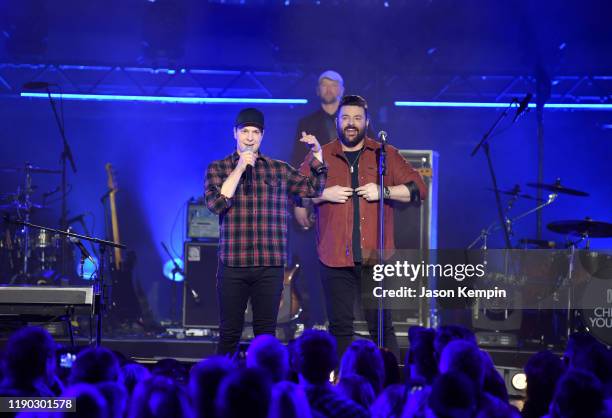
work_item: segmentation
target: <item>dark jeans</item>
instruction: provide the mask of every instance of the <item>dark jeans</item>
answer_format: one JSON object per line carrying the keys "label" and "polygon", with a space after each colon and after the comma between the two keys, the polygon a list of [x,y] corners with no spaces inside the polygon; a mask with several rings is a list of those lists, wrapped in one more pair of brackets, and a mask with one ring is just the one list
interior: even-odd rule
{"label": "dark jeans", "polygon": [[[368,324],[368,328],[371,338],[376,342],[378,329],[378,309],[363,309],[361,302],[361,281],[368,278],[368,268],[358,265],[354,267],[338,268],[329,267],[319,262],[321,270],[321,276],[324,290],[329,321],[329,331],[336,339],[339,358],[352,341],[354,336],[354,307],[356,298]],[[384,346],[394,353],[399,360],[399,348],[392,322],[391,310],[383,310],[384,324]]]}
{"label": "dark jeans", "polygon": [[250,297],[253,313],[253,329],[255,336],[263,334],[275,334],[278,313],[283,287],[284,267],[229,267],[219,261],[217,273],[217,293],[220,310],[220,325],[219,329],[220,335],[216,353],[223,355],[235,352],[241,337],[244,323],[245,311]]}

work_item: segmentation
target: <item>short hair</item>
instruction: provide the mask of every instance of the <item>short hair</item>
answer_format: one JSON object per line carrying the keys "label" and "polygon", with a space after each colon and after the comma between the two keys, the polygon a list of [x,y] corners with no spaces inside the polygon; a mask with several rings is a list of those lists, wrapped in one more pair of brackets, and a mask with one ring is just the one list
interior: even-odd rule
{"label": "short hair", "polygon": [[39,378],[44,377],[48,377],[49,370],[48,370],[50,358],[55,359],[56,345],[52,337],[45,329],[37,327],[27,327],[19,330],[12,335],[9,339],[6,348],[4,362],[4,368],[6,376],[10,378],[14,383],[30,383]]}
{"label": "short hair", "polygon": [[182,386],[168,377],[159,375],[153,375],[141,382],[136,386],[130,406],[128,417],[133,418],[142,418],[165,417],[171,416],[177,418],[184,418],[191,417],[192,413],[188,398]]}
{"label": "short hair", "polygon": [[320,384],[328,381],[330,374],[338,364],[335,339],[327,332],[318,330],[307,330],[296,340],[295,347],[295,365],[297,370],[309,383]]}
{"label": "short hair", "polygon": [[121,368],[123,377],[123,382],[127,391],[128,395],[132,394],[135,387],[139,382],[149,377],[150,373],[148,369],[144,366],[138,363],[128,363]]}
{"label": "short hair", "polygon": [[72,368],[70,378],[71,384],[78,383],[90,383],[94,384],[106,381],[118,381],[121,375],[119,364],[114,354],[109,350],[103,347],[93,347],[84,350],[79,353]]}
{"label": "short hair", "polygon": [[463,412],[466,416],[470,416],[477,410],[477,393],[474,387],[470,383],[470,379],[462,372],[455,371],[442,374],[437,377],[434,381],[428,401],[428,407],[438,416],[451,416],[453,412]]}
{"label": "short hair", "polygon": [[271,397],[271,382],[267,374],[260,369],[254,368],[249,368],[245,369],[236,369],[223,380],[219,389],[216,400],[216,416],[219,418],[249,417],[256,418],[265,418],[268,416]]}
{"label": "short hair", "polygon": [[246,362],[248,367],[258,367],[268,372],[273,382],[279,382],[285,379],[288,371],[288,355],[286,347],[279,342],[281,341],[270,335],[260,335],[252,341],[247,352]]}
{"label": "short hair", "polygon": [[467,377],[471,379],[478,394],[482,391],[484,380],[484,367],[480,349],[475,345],[463,340],[456,340],[448,344],[442,352],[439,365],[440,372],[444,373],[452,371],[456,371],[464,373]]}
{"label": "short hair", "polygon": [[565,374],[558,383],[554,397],[550,407],[551,417],[557,417],[578,418],[597,417],[599,413],[603,411],[604,405],[604,393],[602,385],[596,377],[590,372],[578,369],[572,369]]}
{"label": "short hair", "polygon": [[229,358],[222,356],[215,356],[201,361],[192,367],[190,374],[189,390],[196,416],[208,416],[215,418],[214,411],[215,400],[221,384],[224,378],[234,370],[234,365]]}
{"label": "short hair", "polygon": [[343,106],[355,106],[363,108],[367,119],[368,113],[368,107],[367,102],[362,96],[356,95],[344,95],[340,101],[338,108],[338,113]]}
{"label": "short hair", "polygon": [[435,353],[438,360],[439,361],[442,352],[447,344],[448,344],[452,341],[461,340],[477,345],[476,337],[473,332],[465,327],[458,325],[443,325],[438,327],[435,333],[434,346]]}

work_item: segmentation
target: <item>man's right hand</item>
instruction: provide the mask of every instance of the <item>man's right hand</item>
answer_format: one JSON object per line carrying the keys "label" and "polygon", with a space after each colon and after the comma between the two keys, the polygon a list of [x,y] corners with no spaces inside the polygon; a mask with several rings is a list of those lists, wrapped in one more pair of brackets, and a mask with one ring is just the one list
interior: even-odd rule
{"label": "man's right hand", "polygon": [[310,214],[308,209],[303,207],[297,207],[297,205],[294,209],[294,215],[296,220],[301,227],[305,230],[310,229],[308,228],[312,227],[313,223],[310,217]]}
{"label": "man's right hand", "polygon": [[347,187],[337,185],[324,189],[321,198],[325,201],[336,203],[345,203],[353,194],[353,188]]}
{"label": "man's right hand", "polygon": [[236,167],[240,172],[244,172],[246,170],[247,166],[254,166],[256,157],[255,158],[255,154],[251,151],[244,151],[240,153],[240,158]]}

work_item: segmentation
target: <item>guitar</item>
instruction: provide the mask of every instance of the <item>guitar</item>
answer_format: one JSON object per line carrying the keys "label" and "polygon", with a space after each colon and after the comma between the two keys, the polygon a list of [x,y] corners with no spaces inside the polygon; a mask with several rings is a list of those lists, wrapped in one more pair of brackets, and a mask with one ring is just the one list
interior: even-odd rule
{"label": "guitar", "polygon": [[[109,198],[112,232],[112,241],[117,244],[120,244],[119,226],[118,221],[116,201],[116,194],[119,190],[117,184],[115,177],[116,177],[111,163],[107,163],[105,167],[107,175],[107,183],[109,190]],[[114,266],[116,271],[121,270],[122,260],[123,262],[121,248],[114,248]]]}
{"label": "guitar", "polygon": [[[128,252],[125,258],[120,248],[115,248],[113,252],[113,260],[111,271],[112,294],[109,312],[112,326],[116,326],[128,323],[131,321],[138,323],[143,323],[143,310],[147,317],[151,316],[149,310],[147,301],[141,288],[135,289],[132,273],[135,262],[135,256],[133,252]],[[112,231],[112,241],[116,243],[120,243],[120,234],[116,196],[119,189],[117,184],[115,172],[111,163],[107,163],[105,167],[108,179],[107,179],[110,215]],[[151,322],[146,317],[145,322]]]}

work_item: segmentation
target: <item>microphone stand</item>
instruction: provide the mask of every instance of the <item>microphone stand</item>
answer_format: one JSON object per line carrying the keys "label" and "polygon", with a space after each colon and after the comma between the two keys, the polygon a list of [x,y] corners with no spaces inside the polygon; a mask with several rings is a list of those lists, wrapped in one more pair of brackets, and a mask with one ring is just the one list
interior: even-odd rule
{"label": "microphone stand", "polygon": [[[387,135],[384,131],[379,134],[381,145],[379,156],[379,214],[378,247],[378,262],[381,266],[384,261],[384,227],[385,223],[384,214],[384,178],[386,175],[386,151]],[[377,327],[377,343],[379,347],[384,347],[384,315],[383,298],[378,298]],[[383,281],[381,281],[379,286],[383,287]]]}
{"label": "microphone stand", "polygon": [[494,190],[496,199],[496,203],[500,225],[502,225],[504,233],[505,248],[510,249],[511,245],[508,227],[501,202],[501,198],[493,165],[490,154],[490,148],[489,139],[494,131],[501,121],[503,119],[507,116],[510,109],[516,102],[515,98],[495,121],[488,131],[484,134],[482,138],[469,155],[473,157],[481,147],[485,153]]}
{"label": "microphone stand", "polygon": [[[70,163],[72,171],[76,174],[77,171],[72,152],[66,137],[63,123],[59,116],[56,106],[50,91],[49,86],[47,86],[46,90],[49,100],[63,143],[63,147],[60,158],[62,169],[61,191],[62,197],[61,202],[60,229],[66,229],[68,225],[66,224],[67,214],[67,159]],[[65,277],[67,270],[66,249],[65,245],[62,245],[62,273]]]}
{"label": "microphone stand", "polygon": [[[172,262],[174,266],[172,271],[173,291],[173,296],[171,300],[171,308],[173,319],[173,323],[176,319],[178,312],[174,313],[177,308],[178,295],[177,292],[178,292],[176,278],[177,272],[183,276],[183,282],[191,294],[195,302],[198,304],[200,303],[200,299],[199,295],[190,285],[188,281],[185,273],[183,269],[177,263],[164,242],[162,240],[161,244],[164,250],[169,257]],[[180,322],[176,322],[177,324]]]}
{"label": "microphone stand", "polygon": [[75,238],[88,241],[99,246],[101,257],[99,261],[99,269],[95,279],[94,286],[95,305],[93,315],[97,316],[96,341],[96,346],[100,347],[102,338],[102,319],[104,307],[104,257],[107,247],[126,249],[125,245],[84,235],[58,229],[51,228],[19,220],[11,220],[7,214],[5,221],[13,224],[36,229],[49,231],[68,238]]}

